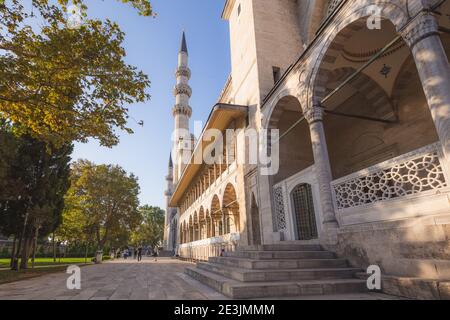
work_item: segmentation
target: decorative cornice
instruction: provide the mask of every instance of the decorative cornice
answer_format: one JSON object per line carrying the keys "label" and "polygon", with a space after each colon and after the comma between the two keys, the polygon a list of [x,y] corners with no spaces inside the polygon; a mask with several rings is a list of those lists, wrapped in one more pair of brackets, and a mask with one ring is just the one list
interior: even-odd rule
{"label": "decorative cornice", "polygon": [[404,39],[410,48],[413,48],[417,43],[426,38],[435,35],[439,35],[438,31],[439,27],[436,17],[430,12],[423,12],[406,25],[404,29],[400,31]]}
{"label": "decorative cornice", "polygon": [[174,87],[174,96],[176,96],[180,94],[184,94],[188,96],[190,98],[192,94],[192,90],[190,86],[186,84],[180,83]]}
{"label": "decorative cornice", "polygon": [[191,78],[191,71],[188,67],[180,66],[176,71],[175,75],[177,78],[181,76],[185,76],[188,80]]}
{"label": "decorative cornice", "polygon": [[192,113],[192,108],[189,106],[185,106],[180,104],[176,104],[178,105],[175,105],[172,111],[174,116],[180,114],[187,115],[185,116],[191,117]]}

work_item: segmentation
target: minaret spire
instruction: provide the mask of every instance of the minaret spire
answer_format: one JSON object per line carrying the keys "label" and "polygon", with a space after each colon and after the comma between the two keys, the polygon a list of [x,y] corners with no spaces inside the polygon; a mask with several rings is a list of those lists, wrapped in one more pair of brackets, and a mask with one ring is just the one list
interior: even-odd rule
{"label": "minaret spire", "polygon": [[192,90],[189,85],[189,81],[191,76],[191,72],[188,66],[188,54],[186,36],[183,30],[180,49],[178,56],[178,67],[176,71],[176,85],[174,89],[174,94],[176,101],[173,111],[173,115],[175,124],[173,141],[174,145],[172,154],[174,163],[174,175],[173,173],[174,184],[176,184],[180,178],[186,164],[186,158],[190,158],[190,153],[192,148],[191,135],[189,125],[189,120],[192,114],[192,110],[189,103],[192,94]]}
{"label": "minaret spire", "polygon": [[173,168],[172,153],[170,153],[169,158],[169,162],[168,166],[169,168]]}
{"label": "minaret spire", "polygon": [[182,34],[182,39],[180,48],[180,52],[185,52],[187,55],[188,53],[186,38],[184,30]]}

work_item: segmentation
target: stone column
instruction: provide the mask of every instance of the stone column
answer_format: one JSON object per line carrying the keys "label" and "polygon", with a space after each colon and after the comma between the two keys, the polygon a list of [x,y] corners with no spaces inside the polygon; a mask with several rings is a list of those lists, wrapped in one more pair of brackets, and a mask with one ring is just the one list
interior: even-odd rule
{"label": "stone column", "polygon": [[223,208],[222,211],[222,234],[224,235],[228,234],[227,225],[227,220],[228,210],[227,208]]}
{"label": "stone column", "polygon": [[423,88],[437,131],[446,159],[450,161],[450,67],[447,56],[438,33],[438,22],[435,16],[429,12],[423,12],[408,24],[401,32],[404,39],[410,48],[412,52],[418,71]]}
{"label": "stone column", "polygon": [[323,124],[323,109],[317,105],[312,108],[309,108],[305,113],[305,117],[309,124],[310,128],[312,145],[315,164],[315,169],[318,181],[323,215],[323,224],[327,227],[339,227],[335,216],[331,188],[332,175],[331,170],[327,146]]}

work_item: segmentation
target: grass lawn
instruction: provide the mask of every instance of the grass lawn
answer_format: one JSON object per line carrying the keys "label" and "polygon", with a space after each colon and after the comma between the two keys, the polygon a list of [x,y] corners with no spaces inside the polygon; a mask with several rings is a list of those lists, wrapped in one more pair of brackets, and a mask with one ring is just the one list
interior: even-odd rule
{"label": "grass lawn", "polygon": [[[65,265],[80,264],[84,264],[85,262],[85,258],[60,258],[62,259],[57,258],[55,263],[52,258],[36,258],[35,261],[35,266],[46,266]],[[0,259],[0,268],[8,268],[10,263],[10,259]],[[87,262],[87,263],[91,263],[92,259],[92,257],[88,257]],[[31,268],[31,258],[29,261],[29,265]]]}
{"label": "grass lawn", "polygon": [[31,269],[26,270],[22,270],[18,272],[9,270],[0,270],[0,284],[18,281],[38,277],[47,274],[59,272],[65,272],[66,268],[65,266],[51,266],[51,267]]}

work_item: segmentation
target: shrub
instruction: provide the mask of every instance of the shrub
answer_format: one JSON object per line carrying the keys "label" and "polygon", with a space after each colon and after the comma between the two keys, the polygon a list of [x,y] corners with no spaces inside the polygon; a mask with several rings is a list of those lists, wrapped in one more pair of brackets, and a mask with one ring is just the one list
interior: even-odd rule
{"label": "shrub", "polygon": [[10,250],[9,251],[8,247],[3,247],[1,251],[0,252],[0,258],[9,258],[11,257]]}

